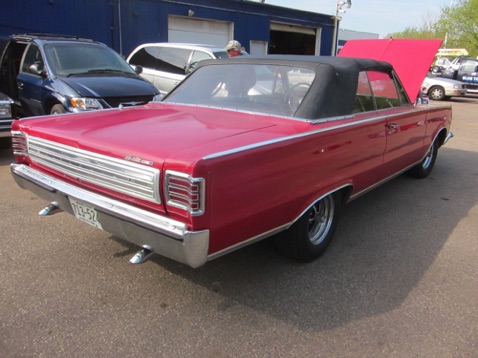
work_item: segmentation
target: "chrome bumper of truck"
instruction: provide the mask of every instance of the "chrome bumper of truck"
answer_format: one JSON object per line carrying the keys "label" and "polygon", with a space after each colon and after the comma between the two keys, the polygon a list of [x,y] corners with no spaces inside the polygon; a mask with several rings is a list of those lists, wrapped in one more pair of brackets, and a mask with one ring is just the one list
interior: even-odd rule
{"label": "chrome bumper of truck", "polygon": [[188,231],[185,224],[95,193],[79,188],[33,169],[26,165],[18,164],[11,164],[11,171],[14,179],[19,186],[52,203],[53,207],[69,213],[75,215],[71,203],[77,201],[95,209],[97,215],[96,219],[101,229],[127,241],[158,254],[188,265],[194,268],[201,266],[207,261],[209,242],[209,231]]}

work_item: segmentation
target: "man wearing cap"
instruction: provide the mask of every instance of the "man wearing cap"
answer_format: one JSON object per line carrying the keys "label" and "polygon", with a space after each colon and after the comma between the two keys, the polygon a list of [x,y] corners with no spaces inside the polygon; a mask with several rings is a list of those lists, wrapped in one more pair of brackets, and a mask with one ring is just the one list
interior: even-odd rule
{"label": "man wearing cap", "polygon": [[230,58],[241,55],[241,50],[242,48],[241,43],[235,40],[230,40],[232,41],[229,41],[226,47],[227,53],[229,57]]}

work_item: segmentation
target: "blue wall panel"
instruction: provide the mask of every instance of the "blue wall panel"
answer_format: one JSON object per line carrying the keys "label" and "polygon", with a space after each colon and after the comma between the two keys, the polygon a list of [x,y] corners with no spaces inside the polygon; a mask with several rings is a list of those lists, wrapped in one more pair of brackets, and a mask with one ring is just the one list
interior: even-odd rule
{"label": "blue wall panel", "polygon": [[193,10],[195,18],[234,22],[234,38],[247,45],[250,40],[269,41],[271,21],[286,23],[313,28],[321,27],[321,55],[330,54],[333,32],[333,20],[331,16],[310,12],[295,10],[248,1],[233,0],[70,0],[5,0],[9,2],[0,13],[0,35],[9,35],[13,33],[44,32],[86,37],[103,42],[126,56],[139,44],[147,42],[159,42],[168,41],[168,15],[187,16],[189,9]]}

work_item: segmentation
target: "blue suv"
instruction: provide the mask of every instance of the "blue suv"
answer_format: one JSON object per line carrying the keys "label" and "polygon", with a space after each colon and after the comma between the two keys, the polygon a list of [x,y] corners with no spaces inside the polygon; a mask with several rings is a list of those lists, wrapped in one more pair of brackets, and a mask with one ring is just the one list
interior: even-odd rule
{"label": "blue suv", "polygon": [[87,39],[49,35],[12,35],[6,44],[0,62],[0,91],[13,98],[18,116],[30,116],[85,111],[143,104],[151,101],[160,100],[159,91],[149,82],[139,76],[140,68],[135,72],[123,58],[112,49],[102,43]]}

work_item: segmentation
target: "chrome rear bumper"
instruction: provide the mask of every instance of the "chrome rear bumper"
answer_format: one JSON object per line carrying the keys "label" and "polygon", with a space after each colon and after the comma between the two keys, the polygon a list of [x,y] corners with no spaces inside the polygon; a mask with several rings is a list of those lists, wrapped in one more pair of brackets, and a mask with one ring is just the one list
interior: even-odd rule
{"label": "chrome rear bumper", "polygon": [[33,169],[26,165],[18,164],[11,164],[11,171],[14,179],[19,186],[50,202],[54,202],[59,209],[74,215],[69,198],[76,199],[93,207],[98,213],[98,220],[103,230],[134,244],[195,268],[201,266],[206,262],[209,244],[209,231],[188,231],[185,224],[95,193],[79,188]]}

